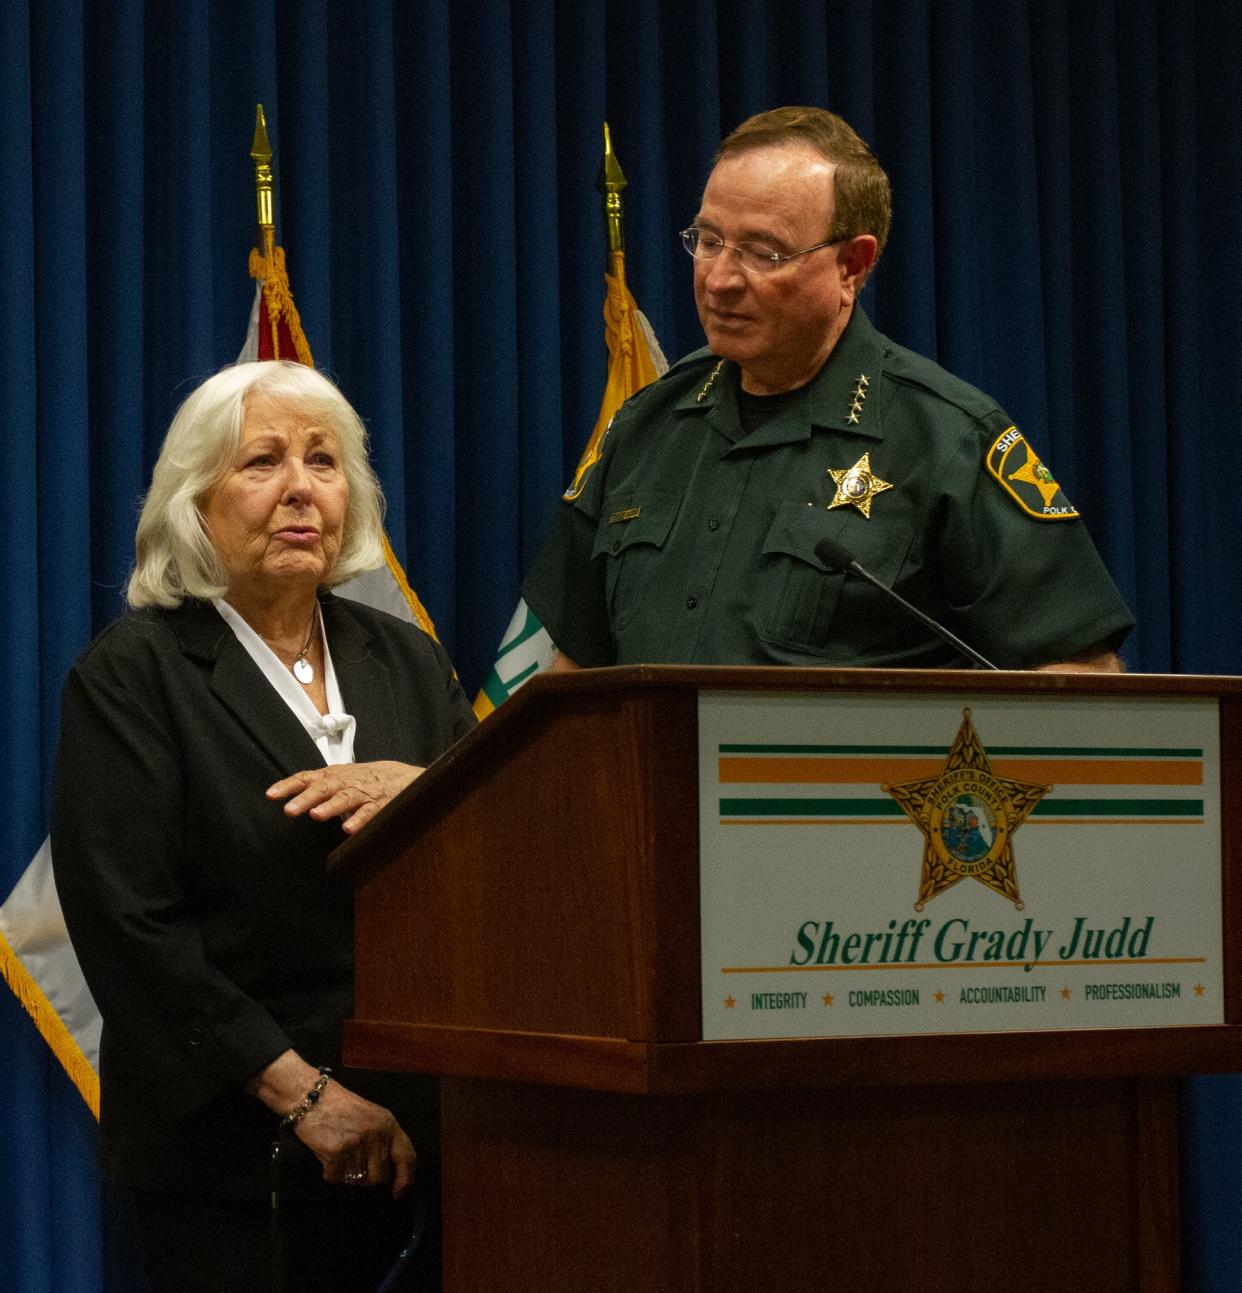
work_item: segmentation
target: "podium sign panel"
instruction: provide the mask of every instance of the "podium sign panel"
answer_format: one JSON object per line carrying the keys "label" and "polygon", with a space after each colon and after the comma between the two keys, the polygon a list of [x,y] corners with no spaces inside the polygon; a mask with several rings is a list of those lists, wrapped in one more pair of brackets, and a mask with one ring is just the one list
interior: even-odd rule
{"label": "podium sign panel", "polygon": [[699,698],[700,866],[703,1040],[1168,1027],[1223,1024],[1219,710],[1215,699],[964,694],[701,692]]}
{"label": "podium sign panel", "polygon": [[[334,856],[354,871],[356,1012],[343,1031],[346,1063],[441,1075],[445,1290],[574,1288],[725,1293],[819,1286],[965,1292],[997,1287],[1153,1293],[1178,1287],[1177,1076],[1242,1068],[1242,680],[1142,676],[636,666],[539,677],[448,752]],[[986,1225],[928,1225],[943,1212],[948,1181],[955,1214]]]}

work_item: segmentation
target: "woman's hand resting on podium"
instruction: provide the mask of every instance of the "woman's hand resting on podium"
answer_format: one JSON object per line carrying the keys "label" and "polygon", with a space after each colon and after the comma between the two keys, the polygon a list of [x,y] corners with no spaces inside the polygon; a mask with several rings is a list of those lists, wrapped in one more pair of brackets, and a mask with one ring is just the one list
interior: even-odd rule
{"label": "woman's hand resting on podium", "polygon": [[335,816],[342,817],[343,831],[352,835],[368,822],[392,799],[416,779],[425,768],[394,761],[375,761],[322,767],[298,772],[269,786],[265,793],[270,800],[285,799],[284,811],[289,817],[308,813],[315,821],[325,821]]}

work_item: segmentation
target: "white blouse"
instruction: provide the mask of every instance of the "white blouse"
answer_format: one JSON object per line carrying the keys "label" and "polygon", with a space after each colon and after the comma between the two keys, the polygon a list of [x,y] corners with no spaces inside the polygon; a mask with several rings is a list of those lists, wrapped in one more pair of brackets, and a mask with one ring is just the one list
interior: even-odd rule
{"label": "white blouse", "polygon": [[327,766],[354,762],[355,717],[345,712],[327,640],[322,627],[322,616],[317,617],[323,646],[324,674],[328,713],[321,715],[287,667],[239,613],[223,599],[215,598],[213,604],[264,675],[302,724],[320,751]]}

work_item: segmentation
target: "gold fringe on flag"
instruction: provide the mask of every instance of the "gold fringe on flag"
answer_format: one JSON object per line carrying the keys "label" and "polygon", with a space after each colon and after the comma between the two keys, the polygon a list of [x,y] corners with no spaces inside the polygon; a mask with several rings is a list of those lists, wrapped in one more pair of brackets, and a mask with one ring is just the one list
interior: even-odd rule
{"label": "gold fringe on flag", "polygon": [[76,1087],[97,1121],[100,1113],[100,1089],[98,1076],[37,982],[29,973],[4,936],[0,932],[0,974],[28,1013],[45,1041]]}
{"label": "gold fringe on flag", "polygon": [[629,397],[659,378],[664,368],[655,361],[640,330],[638,307],[626,284],[624,252],[614,250],[609,255],[610,273],[605,273],[606,294],[603,310],[606,344],[609,356],[605,390],[598,418],[578,465],[573,482],[564,495],[565,500],[573,500],[580,493],[586,476],[602,454],[603,440],[612,417]]}
{"label": "gold fringe on flag", "polygon": [[273,345],[273,354],[280,359],[279,324],[283,315],[294,345],[297,360],[309,367],[314,367],[314,361],[307,341],[303,332],[299,314],[294,301],[285,265],[285,255],[282,247],[274,246],[270,259],[263,256],[257,248],[251,250],[249,261],[249,273],[251,278],[262,281]]}

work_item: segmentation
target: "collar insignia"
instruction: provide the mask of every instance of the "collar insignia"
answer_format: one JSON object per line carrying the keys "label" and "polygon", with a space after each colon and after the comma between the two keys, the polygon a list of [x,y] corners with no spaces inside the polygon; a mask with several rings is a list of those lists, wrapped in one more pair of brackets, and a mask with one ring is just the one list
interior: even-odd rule
{"label": "collar insignia", "polygon": [[846,420],[849,425],[859,425],[862,409],[869,389],[869,378],[864,374],[860,373],[852,397],[852,401],[849,413]]}
{"label": "collar insignia", "polygon": [[702,402],[709,392],[717,379],[723,367],[724,361],[722,358],[713,369],[704,385],[698,393],[696,397],[697,402]]}
{"label": "collar insignia", "polygon": [[881,479],[872,472],[868,451],[851,468],[843,470],[828,469],[836,485],[835,497],[827,506],[831,509],[847,505],[854,505],[866,519],[870,519],[872,499],[878,494],[893,487],[891,483]]}
{"label": "collar insignia", "polygon": [[924,834],[924,853],[916,911],[922,911],[928,902],[963,879],[971,877],[1023,910],[1017,881],[1012,837],[1051,787],[994,776],[985,749],[972,724],[968,707],[943,769],[937,776],[899,784],[885,784],[880,788],[892,798]]}

